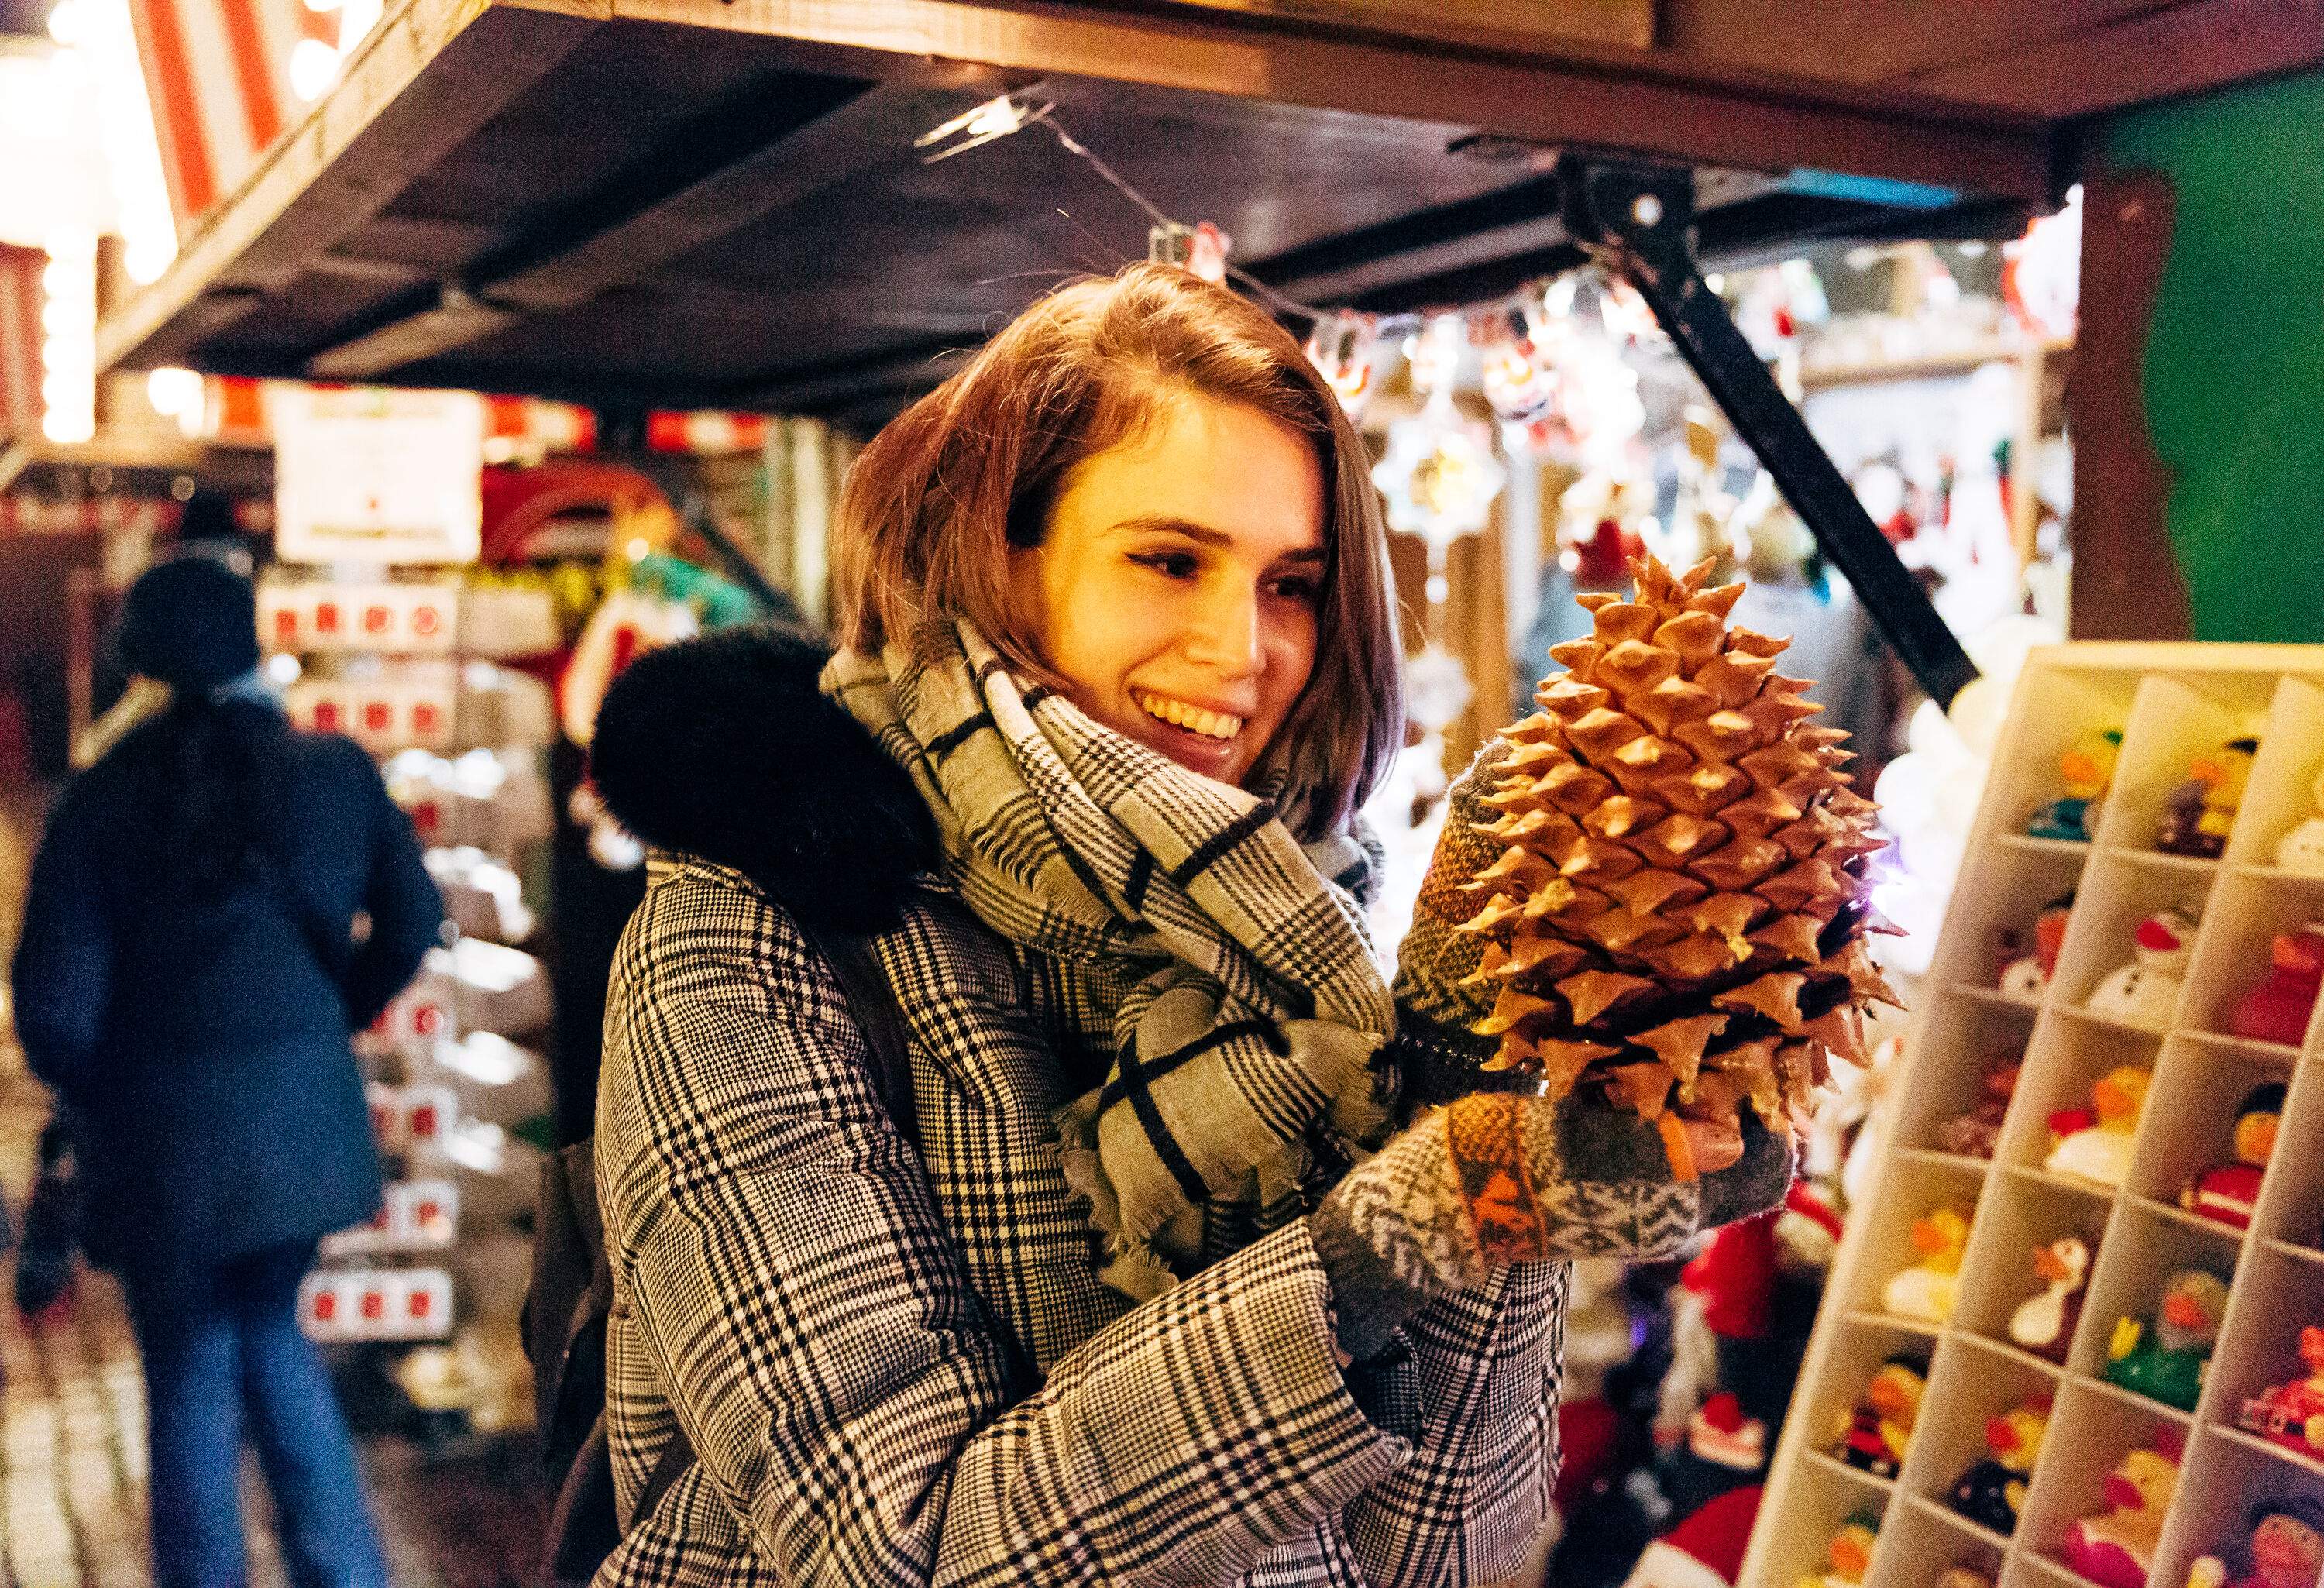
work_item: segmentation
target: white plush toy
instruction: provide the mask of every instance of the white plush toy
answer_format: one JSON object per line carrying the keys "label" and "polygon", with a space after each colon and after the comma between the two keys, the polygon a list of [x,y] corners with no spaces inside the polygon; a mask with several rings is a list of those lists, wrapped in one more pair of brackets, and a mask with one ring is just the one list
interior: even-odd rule
{"label": "white plush toy", "polygon": [[2165,1025],[2177,1003],[2197,923],[2188,913],[2176,909],[2166,909],[2141,923],[2135,933],[2134,960],[2112,972],[2088,997],[2085,1007],[2094,1014],[2135,1024],[2159,1028]]}
{"label": "white plush toy", "polygon": [[2295,826],[2280,840],[2275,852],[2276,863],[2286,870],[2310,876],[2324,876],[2324,768],[2319,770],[2311,792],[2318,812]]}

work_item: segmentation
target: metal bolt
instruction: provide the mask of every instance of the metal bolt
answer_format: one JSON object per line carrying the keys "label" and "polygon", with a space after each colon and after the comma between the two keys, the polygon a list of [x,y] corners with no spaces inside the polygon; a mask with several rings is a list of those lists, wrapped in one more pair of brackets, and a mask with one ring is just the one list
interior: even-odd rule
{"label": "metal bolt", "polygon": [[1632,218],[1641,226],[1651,228],[1659,225],[1664,214],[1664,206],[1657,196],[1650,193],[1641,195],[1635,199],[1631,208]]}

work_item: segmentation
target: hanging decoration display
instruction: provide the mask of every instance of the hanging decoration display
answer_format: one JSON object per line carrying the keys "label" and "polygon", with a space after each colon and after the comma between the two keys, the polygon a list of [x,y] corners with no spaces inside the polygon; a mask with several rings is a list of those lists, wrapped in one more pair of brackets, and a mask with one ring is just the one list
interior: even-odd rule
{"label": "hanging decoration display", "polygon": [[1372,350],[1377,333],[1375,318],[1343,311],[1315,318],[1305,348],[1307,356],[1336,394],[1351,421],[1359,420],[1370,395],[1374,365]]}
{"label": "hanging decoration display", "polygon": [[1467,707],[1474,688],[1462,662],[1444,643],[1444,607],[1450,594],[1449,551],[1452,542],[1482,531],[1507,473],[1495,456],[1490,428],[1464,415],[1454,403],[1453,385],[1467,336],[1462,318],[1450,314],[1435,318],[1408,338],[1405,349],[1415,392],[1422,399],[1421,411],[1389,426],[1386,453],[1371,472],[1374,484],[1385,495],[1390,528],[1420,537],[1427,551],[1424,648],[1407,665],[1407,712],[1424,734],[1415,752],[1424,765],[1441,769],[1416,791],[1425,799],[1441,793],[1443,732]]}
{"label": "hanging decoration display", "polygon": [[1390,528],[1421,537],[1431,548],[1432,571],[1451,542],[1480,531],[1506,476],[1487,427],[1462,415],[1453,402],[1453,375],[1465,338],[1462,319],[1457,314],[1437,317],[1406,344],[1414,389],[1424,400],[1420,414],[1389,425],[1387,451],[1371,475],[1386,499]]}

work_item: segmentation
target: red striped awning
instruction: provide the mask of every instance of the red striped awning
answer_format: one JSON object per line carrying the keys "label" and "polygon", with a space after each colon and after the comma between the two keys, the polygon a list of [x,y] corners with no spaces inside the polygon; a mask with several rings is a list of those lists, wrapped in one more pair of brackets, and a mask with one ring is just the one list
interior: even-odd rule
{"label": "red striped awning", "polygon": [[188,235],[190,224],[235,190],[255,168],[263,153],[303,112],[304,106],[291,87],[289,61],[300,40],[333,43],[339,25],[336,14],[312,11],[300,0],[128,0],[179,234]]}

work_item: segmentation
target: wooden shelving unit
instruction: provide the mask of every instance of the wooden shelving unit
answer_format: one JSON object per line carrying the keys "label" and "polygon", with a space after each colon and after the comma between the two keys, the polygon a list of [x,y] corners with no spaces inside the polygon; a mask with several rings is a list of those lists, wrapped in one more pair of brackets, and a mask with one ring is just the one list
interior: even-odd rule
{"label": "wooden shelving unit", "polygon": [[[2324,913],[2324,882],[2279,873],[2264,863],[2281,835],[2306,814],[2324,745],[2324,647],[2090,644],[2037,651],[2020,682],[1904,1063],[1874,1187],[1849,1219],[1738,1588],[1794,1588],[1842,1521],[1870,1513],[1882,1519],[1867,1588],[1926,1588],[1948,1565],[1975,1565],[2005,1588],[2071,1588],[2061,1546],[2073,1520],[2100,1511],[2104,1477],[2127,1452],[2172,1429],[2187,1449],[2147,1588],[2181,1588],[2194,1558],[2240,1539],[2246,1510],[2262,1498],[2324,1495],[2324,1464],[2236,1426],[2244,1398],[2300,1376],[2298,1330],[2324,1313],[2324,1011],[2295,1048],[2224,1035],[2233,1002],[2265,973],[2270,937]],[[2229,1281],[2229,1305],[2198,1406],[2190,1415],[2149,1400],[2104,1379],[2108,1336],[2123,1314],[2152,1315],[2165,1274],[2195,1265]],[[2163,806],[2194,755],[2245,733],[2262,743],[2226,854],[2218,863],[2180,866],[2150,848]],[[2186,981],[2171,1019],[2151,1031],[2089,1016],[2083,1000],[2127,955],[2134,927],[2153,910],[2181,901],[2203,909]],[[2121,1063],[2153,1067],[2125,1184],[2111,1187],[2045,1170],[2050,1112],[2085,1101],[2091,1080]],[[1983,1451],[1986,1419],[2041,1394],[2053,1398],[2053,1415],[2015,1535],[2006,1538],[1952,1514],[1944,1496]],[[1907,1459],[1892,1489],[1831,1460],[1834,1429],[1884,1359],[1904,1350],[1929,1357],[1930,1383]],[[2191,1175],[2227,1157],[2235,1109],[2253,1085],[2289,1081],[2284,1122],[2248,1233],[2181,1213],[2177,1191]],[[1885,1282],[1913,1260],[1911,1223],[1941,1202],[1975,1205],[1958,1306],[1941,1327],[1892,1318],[1880,1310]],[[2034,845],[2018,836],[2032,808],[2055,794],[2057,758],[2081,733],[2121,725],[2124,754],[2093,844]],[[2054,1365],[2007,1342],[2008,1315],[2035,1289],[2031,1251],[2071,1232],[2090,1242],[2095,1263],[2067,1362]],[[2054,977],[2038,1002],[1993,992],[1995,937],[2070,888],[2077,899]],[[1936,1151],[1941,1124],[1973,1106],[1989,1062],[2022,1050],[2024,1067],[1992,1163]]]}

